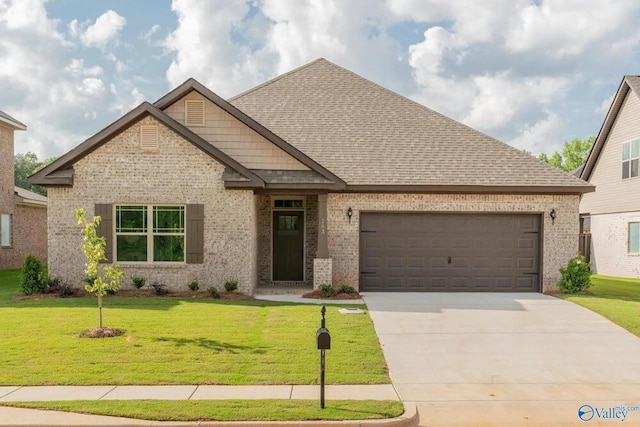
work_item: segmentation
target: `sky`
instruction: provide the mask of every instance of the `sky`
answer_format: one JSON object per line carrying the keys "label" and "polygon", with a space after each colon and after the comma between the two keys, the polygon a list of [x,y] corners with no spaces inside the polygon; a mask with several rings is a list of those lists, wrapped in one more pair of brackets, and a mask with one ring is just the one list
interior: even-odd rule
{"label": "sky", "polygon": [[520,149],[535,153],[559,151],[565,141],[597,135],[624,74],[640,74],[640,1],[634,0],[187,0],[0,0],[0,109],[27,125],[27,132],[16,132],[15,153],[35,152],[40,159],[62,155],[145,100],[153,102],[191,76],[225,99],[279,75],[321,57]]}

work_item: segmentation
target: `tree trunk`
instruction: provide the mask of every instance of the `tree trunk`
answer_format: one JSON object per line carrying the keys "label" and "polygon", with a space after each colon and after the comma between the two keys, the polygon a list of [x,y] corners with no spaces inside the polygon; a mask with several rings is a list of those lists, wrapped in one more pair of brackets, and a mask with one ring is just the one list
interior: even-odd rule
{"label": "tree trunk", "polygon": [[102,308],[102,296],[98,295],[98,299],[99,315],[99,328],[102,329],[103,327]]}

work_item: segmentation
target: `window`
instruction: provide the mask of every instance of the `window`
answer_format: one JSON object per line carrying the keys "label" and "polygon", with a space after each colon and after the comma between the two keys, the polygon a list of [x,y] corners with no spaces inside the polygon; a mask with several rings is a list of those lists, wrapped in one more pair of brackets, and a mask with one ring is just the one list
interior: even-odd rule
{"label": "window", "polygon": [[116,261],[121,262],[185,262],[185,206],[121,205],[116,207]]}
{"label": "window", "polygon": [[640,140],[633,140],[623,144],[622,163],[622,178],[625,179],[638,176],[639,162],[639,148]]}
{"label": "window", "polygon": [[640,253],[640,222],[630,222],[628,230],[628,253]]}
{"label": "window", "polygon": [[304,208],[304,199],[276,199],[272,202],[274,203],[273,207],[276,209],[300,209]]}
{"label": "window", "polygon": [[0,245],[8,247],[12,245],[12,236],[11,223],[12,218],[10,214],[2,214],[0,217]]}

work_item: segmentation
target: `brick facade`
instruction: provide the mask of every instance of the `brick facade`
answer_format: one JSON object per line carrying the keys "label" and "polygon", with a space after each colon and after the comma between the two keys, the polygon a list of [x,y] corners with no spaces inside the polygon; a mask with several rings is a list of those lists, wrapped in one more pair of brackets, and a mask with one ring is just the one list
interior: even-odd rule
{"label": "brick facade", "polygon": [[0,247],[0,270],[20,268],[26,256],[32,254],[45,263],[47,262],[47,206],[35,206],[23,204],[16,204],[14,184],[14,130],[0,124],[0,214],[11,214],[12,228],[11,226],[12,242],[10,247]]}
{"label": "brick facade", "polygon": [[[144,276],[149,284],[157,280],[173,290],[186,290],[190,281],[199,280],[201,290],[212,286],[222,289],[224,281],[232,278],[238,280],[239,291],[251,293],[257,278],[257,214],[260,199],[249,190],[226,190],[222,179],[224,166],[152,118],[146,117],[74,164],[74,187],[49,187],[49,273],[77,286],[84,277],[84,256],[80,250],[81,240],[80,229],[74,217],[75,208],[85,208],[89,217],[93,216],[95,203],[119,204],[204,204],[204,264],[121,263],[127,276],[123,283],[124,287],[131,285],[131,276]],[[158,124],[160,149],[154,151],[140,150],[139,126]]]}
{"label": "brick facade", "polygon": [[591,216],[592,271],[597,274],[633,278],[640,278],[640,254],[628,254],[628,231],[630,222],[640,222],[640,211],[632,212],[613,214],[600,214]]}
{"label": "brick facade", "polygon": [[[333,284],[352,284],[357,290],[359,283],[359,225],[360,211],[454,212],[541,213],[543,218],[542,255],[542,287],[545,292],[555,289],[560,276],[558,269],[578,252],[578,215],[579,195],[528,195],[418,194],[381,194],[377,193],[365,194],[330,193],[327,201],[329,252],[333,260]],[[548,213],[555,208],[557,212],[557,217],[553,225]],[[353,210],[353,216],[349,224],[346,213],[350,206]]]}

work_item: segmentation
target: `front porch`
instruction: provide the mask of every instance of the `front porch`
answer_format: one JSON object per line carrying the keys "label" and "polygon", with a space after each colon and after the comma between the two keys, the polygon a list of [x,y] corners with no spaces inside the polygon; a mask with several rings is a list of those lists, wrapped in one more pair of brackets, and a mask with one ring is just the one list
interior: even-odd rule
{"label": "front porch", "polygon": [[257,194],[257,274],[256,293],[305,293],[324,284],[332,284],[331,260],[328,255],[326,228],[327,209],[326,205],[327,194]]}

